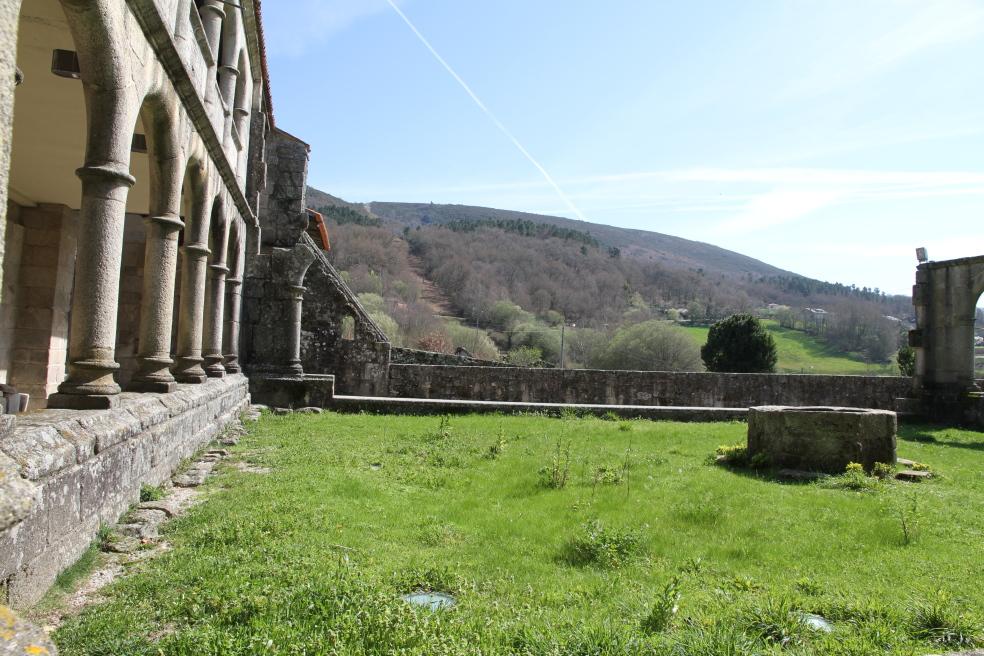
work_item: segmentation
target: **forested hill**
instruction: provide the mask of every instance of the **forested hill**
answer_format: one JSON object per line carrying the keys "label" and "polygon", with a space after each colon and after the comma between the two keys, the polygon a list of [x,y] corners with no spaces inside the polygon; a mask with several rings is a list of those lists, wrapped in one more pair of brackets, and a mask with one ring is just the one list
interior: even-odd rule
{"label": "forested hill", "polygon": [[[737,312],[783,312],[777,318],[785,324],[845,335],[842,351],[859,352],[877,362],[895,352],[900,329],[911,313],[911,301],[903,296],[886,296],[878,290],[812,280],[719,247],[666,235],[521,212],[452,205],[384,203],[356,204],[309,188],[308,206],[324,214],[332,242],[331,259],[354,290],[388,333],[405,345],[438,350],[465,345],[435,317],[451,315],[490,333],[500,351],[514,350],[518,333],[545,335],[562,321],[576,324],[581,335],[596,334],[601,344],[622,328],[641,322],[674,318],[701,326]],[[535,344],[546,355],[550,346]]]}
{"label": "forested hill", "polygon": [[541,225],[551,225],[567,230],[588,234],[607,248],[617,248],[623,257],[659,262],[671,268],[680,268],[733,275],[749,273],[762,276],[789,276],[793,274],[750,257],[706,243],[689,240],[656,232],[623,228],[553,216],[471,206],[433,204],[372,202],[367,208],[378,217],[411,227],[466,222],[502,223],[529,222]]}

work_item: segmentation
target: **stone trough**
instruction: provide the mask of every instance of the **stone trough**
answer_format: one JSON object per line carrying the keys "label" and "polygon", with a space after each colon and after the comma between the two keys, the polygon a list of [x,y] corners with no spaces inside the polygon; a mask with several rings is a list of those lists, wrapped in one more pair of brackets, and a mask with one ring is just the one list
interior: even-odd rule
{"label": "stone trough", "polygon": [[876,462],[896,464],[897,415],[891,411],[844,407],[808,407],[762,406],[750,408],[748,416],[748,454],[750,458],[759,458],[776,467],[836,474],[843,473],[850,462],[861,463],[870,472]]}

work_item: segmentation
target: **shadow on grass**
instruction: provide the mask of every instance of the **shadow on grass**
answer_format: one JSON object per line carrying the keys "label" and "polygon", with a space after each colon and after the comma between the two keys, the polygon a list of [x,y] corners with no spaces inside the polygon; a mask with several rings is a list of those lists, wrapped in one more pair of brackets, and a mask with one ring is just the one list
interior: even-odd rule
{"label": "shadow on grass", "polygon": [[792,476],[785,472],[796,471],[777,468],[755,468],[728,463],[716,462],[712,460],[708,464],[713,467],[719,468],[743,477],[769,483],[775,483],[785,485],[810,485],[828,475],[820,472],[798,472],[798,476]]}
{"label": "shadow on grass", "polygon": [[984,451],[984,441],[960,441],[940,439],[930,431],[937,430],[941,430],[951,427],[942,425],[938,427],[913,427],[899,432],[898,437],[901,441],[932,444],[942,446],[967,449],[978,451]]}

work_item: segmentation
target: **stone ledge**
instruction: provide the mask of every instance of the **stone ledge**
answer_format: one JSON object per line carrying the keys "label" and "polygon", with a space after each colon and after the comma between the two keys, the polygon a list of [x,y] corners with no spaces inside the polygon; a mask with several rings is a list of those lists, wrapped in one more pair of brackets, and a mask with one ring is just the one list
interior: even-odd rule
{"label": "stone ledge", "polygon": [[19,416],[13,432],[0,440],[0,451],[19,465],[21,475],[31,481],[38,481],[75,464],[81,464],[103,451],[131,439],[152,427],[182,414],[191,408],[208,402],[245,383],[245,379],[240,373],[219,379],[210,379],[199,385],[181,384],[175,392],[166,394],[122,393],[119,408],[107,410],[44,410]]}

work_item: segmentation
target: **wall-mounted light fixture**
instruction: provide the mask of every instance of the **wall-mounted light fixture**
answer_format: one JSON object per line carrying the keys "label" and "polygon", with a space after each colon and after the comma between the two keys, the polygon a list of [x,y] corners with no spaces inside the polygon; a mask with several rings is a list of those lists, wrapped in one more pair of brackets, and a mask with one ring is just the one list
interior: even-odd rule
{"label": "wall-mounted light fixture", "polygon": [[927,249],[924,247],[916,248],[916,256],[919,263],[924,263],[929,260],[928,253]]}
{"label": "wall-mounted light fixture", "polygon": [[80,79],[81,75],[78,57],[75,51],[56,49],[53,51],[51,69],[52,73],[58,76],[73,79]]}

